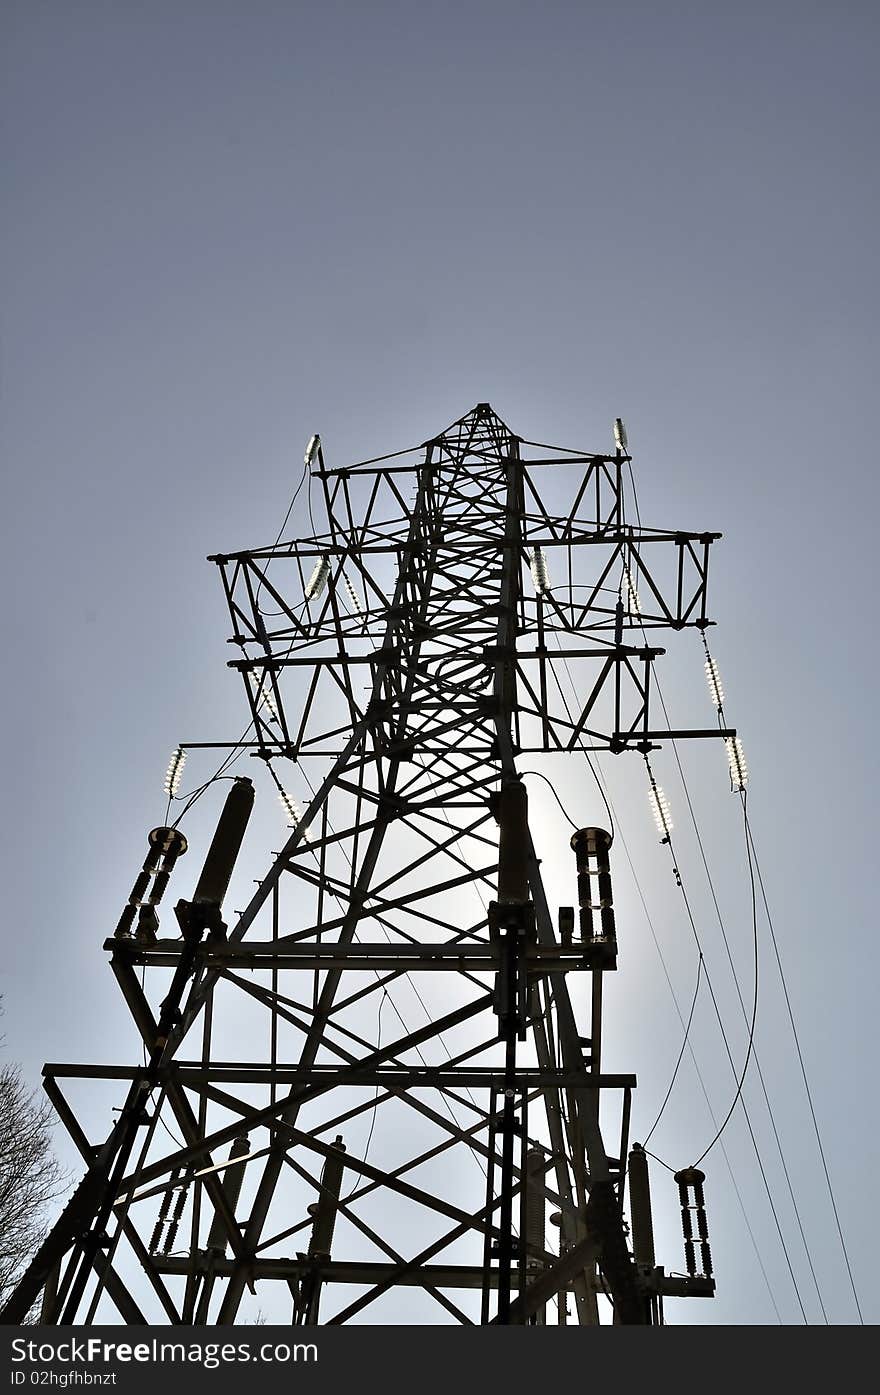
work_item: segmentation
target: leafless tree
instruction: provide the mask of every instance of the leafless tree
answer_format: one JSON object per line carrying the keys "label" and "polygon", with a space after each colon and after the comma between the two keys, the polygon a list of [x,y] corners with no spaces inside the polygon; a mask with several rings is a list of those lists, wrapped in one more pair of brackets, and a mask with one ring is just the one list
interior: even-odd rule
{"label": "leafless tree", "polygon": [[45,1233],[48,1208],[65,1188],[67,1180],[52,1152],[50,1124],[51,1110],[49,1103],[27,1089],[18,1066],[7,1063],[0,1066],[0,1304],[6,1301],[18,1278]]}

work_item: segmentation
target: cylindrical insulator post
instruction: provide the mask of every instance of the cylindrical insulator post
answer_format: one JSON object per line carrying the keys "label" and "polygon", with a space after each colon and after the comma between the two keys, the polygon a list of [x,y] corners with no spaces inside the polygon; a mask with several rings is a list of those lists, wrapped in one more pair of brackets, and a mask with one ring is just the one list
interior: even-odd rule
{"label": "cylindrical insulator post", "polygon": [[247,777],[236,778],[227,797],[193,897],[193,905],[208,905],[219,908],[222,904],[254,803],[254,786]]}
{"label": "cylindrical insulator post", "polygon": [[543,1150],[538,1148],[530,1148],[526,1154],[526,1239],[528,1247],[526,1263],[531,1267],[539,1266],[541,1262],[540,1258],[531,1252],[532,1248],[542,1251],[546,1249],[545,1236],[545,1192],[544,1188],[545,1154]]}
{"label": "cylindrical insulator post", "polygon": [[575,852],[577,871],[577,884],[580,932],[582,940],[588,943],[593,941],[593,924],[591,904],[590,871],[588,848],[589,828],[574,832],[569,844]]}
{"label": "cylindrical insulator post", "polygon": [[[700,1263],[699,1273],[708,1278],[712,1276],[712,1260],[708,1237],[708,1231],[703,1188],[705,1174],[697,1168],[686,1168],[674,1174],[679,1190],[687,1272],[692,1276],[696,1275],[698,1254]],[[693,1220],[696,1219],[697,1236],[695,1238]]]}
{"label": "cylindrical insulator post", "polygon": [[[240,1192],[246,1164],[242,1160],[251,1152],[248,1135],[241,1135],[234,1139],[230,1148],[229,1159],[230,1165],[226,1167],[223,1173],[222,1187],[230,1211],[234,1214]],[[208,1236],[208,1248],[218,1250],[221,1254],[225,1252],[228,1239],[226,1227],[221,1217],[215,1213]]]}
{"label": "cylindrical insulator post", "polygon": [[173,1249],[179,1227],[183,1214],[187,1192],[187,1185],[182,1185],[178,1191],[173,1212],[168,1228],[164,1245],[164,1254],[170,1254]]}
{"label": "cylindrical insulator post", "polygon": [[509,779],[502,784],[498,805],[498,818],[500,827],[498,877],[498,900],[500,904],[525,905],[529,898],[527,853],[528,839],[528,797],[525,785],[520,779]]}
{"label": "cylindrical insulator post", "polygon": [[153,1254],[157,1253],[164,1223],[163,1219],[159,1218],[156,1222],[149,1242],[149,1253]]}
{"label": "cylindrical insulator post", "polygon": [[332,1145],[333,1153],[326,1158],[321,1174],[319,1200],[307,1208],[314,1219],[309,1251],[311,1258],[318,1255],[329,1256],[331,1247],[344,1169],[344,1157],[346,1150],[340,1134]]}
{"label": "cylindrical insulator post", "polygon": [[[570,840],[576,857],[581,938],[588,944],[601,940],[608,944],[612,949],[616,949],[616,935],[608,851],[612,841],[612,835],[602,829],[590,827],[577,831]],[[593,913],[595,909],[600,910],[600,935],[595,935]],[[592,878],[596,882],[596,900],[592,895]]]}
{"label": "cylindrical insulator post", "polygon": [[[546,1250],[545,1227],[546,1204],[544,1182],[546,1155],[541,1148],[531,1148],[526,1151],[525,1162],[526,1177],[525,1182],[525,1236],[527,1247],[525,1260],[527,1271],[536,1275],[544,1266],[539,1253]],[[537,1325],[545,1325],[545,1308],[542,1306],[535,1311],[533,1319]]]}
{"label": "cylindrical insulator post", "polygon": [[[144,869],[139,873],[134,882],[130,896],[130,902],[135,905],[139,904],[143,899],[149,885],[152,873],[152,870],[145,865]],[[158,854],[154,860],[158,861]]]}
{"label": "cylindrical insulator post", "polygon": [[612,943],[616,942],[616,930],[608,849],[611,841],[607,844],[599,844],[596,854],[598,870],[598,888],[601,926],[603,938]]}
{"label": "cylindrical insulator post", "polygon": [[132,928],[137,911],[137,905],[133,903],[129,903],[124,908],[114,932],[115,938],[126,939],[130,937]]}
{"label": "cylindrical insulator post", "polygon": [[152,1233],[149,1245],[149,1253],[157,1253],[163,1228],[168,1219],[173,1195],[174,1185],[180,1175],[180,1169],[175,1169],[168,1178],[170,1184],[163,1194],[156,1223]]}
{"label": "cylindrical insulator post", "polygon": [[161,900],[167,887],[170,876],[170,871],[164,867],[155,874],[155,876],[151,893],[148,899],[151,906],[157,906]]}
{"label": "cylindrical insulator post", "polygon": [[563,947],[571,947],[573,941],[574,921],[574,907],[563,906],[559,908],[558,919],[560,942]]}
{"label": "cylindrical insulator post", "polygon": [[624,609],[622,600],[619,599],[616,604],[615,611],[615,645],[622,645],[623,633]]}
{"label": "cylindrical insulator post", "polygon": [[647,1154],[640,1144],[635,1143],[629,1155],[628,1164],[631,1227],[634,1257],[637,1263],[655,1268],[655,1255],[649,1177]]}

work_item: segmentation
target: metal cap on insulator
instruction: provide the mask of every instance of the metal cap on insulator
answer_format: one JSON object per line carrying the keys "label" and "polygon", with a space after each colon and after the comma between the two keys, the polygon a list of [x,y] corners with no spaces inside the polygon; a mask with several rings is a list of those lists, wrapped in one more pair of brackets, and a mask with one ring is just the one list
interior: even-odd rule
{"label": "metal cap on insulator", "polygon": [[158,849],[159,854],[176,859],[186,853],[188,846],[186,838],[178,828],[162,826],[151,830],[148,837],[151,848]]}
{"label": "metal cap on insulator", "polygon": [[705,1181],[705,1174],[699,1169],[695,1167],[689,1167],[679,1171],[674,1174],[674,1179],[679,1185],[690,1186],[701,1186]]}
{"label": "metal cap on insulator", "polygon": [[250,778],[238,777],[227,797],[193,897],[192,905],[206,905],[219,908],[222,904],[251,813],[254,800],[254,788]]}
{"label": "metal cap on insulator", "polygon": [[605,830],[597,827],[587,827],[577,831],[571,836],[570,845],[576,854],[582,849],[592,856],[596,856],[600,849],[608,850],[611,846],[613,841],[613,835]]}
{"label": "metal cap on insulator", "polygon": [[654,1268],[655,1256],[648,1162],[647,1155],[640,1143],[634,1143],[628,1159],[628,1174],[633,1251],[636,1262]]}
{"label": "metal cap on insulator", "polygon": [[500,826],[498,876],[498,900],[500,904],[525,905],[529,899],[528,870],[527,854],[528,850],[528,797],[525,784],[518,778],[504,780],[498,801],[498,821]]}

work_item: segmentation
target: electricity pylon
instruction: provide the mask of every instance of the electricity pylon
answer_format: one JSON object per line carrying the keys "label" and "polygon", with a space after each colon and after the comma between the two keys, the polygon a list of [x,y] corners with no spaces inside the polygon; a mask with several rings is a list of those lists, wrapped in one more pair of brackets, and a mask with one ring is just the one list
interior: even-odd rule
{"label": "electricity pylon", "polygon": [[[235,781],[193,898],[175,907],[182,938],[160,933],[158,904],[187,841],[176,827],[154,829],[144,867],[107,949],[145,1050],[143,1067],[46,1066],[44,1085],[87,1163],[86,1177],[30,1266],[3,1316],[17,1322],[41,1294],[45,1323],[102,1320],[236,1323],[245,1291],[271,1280],[287,1287],[291,1322],[396,1321],[415,1290],[441,1321],[596,1324],[611,1304],[615,1323],[661,1322],[663,1297],[713,1293],[699,1172],[679,1173],[689,1275],[674,1277],[655,1264],[645,1153],[628,1139],[633,1076],[602,1073],[602,978],[618,966],[608,830],[584,828],[571,838],[579,904],[553,912],[532,837],[520,761],[529,752],[647,752],[669,737],[734,735],[733,731],[657,731],[651,721],[652,630],[705,626],[709,548],[719,534],[646,529],[626,519],[623,471],[629,460],[621,423],[613,455],[540,448],[534,459],[486,403],[421,448],[342,469],[327,469],[318,437],[310,441],[305,464],[323,496],[325,531],[268,548],[217,556],[253,724],[246,751],[266,764],[292,818],[290,835],[230,931],[220,910],[254,797],[249,779]],[[83,1133],[61,1084],[67,1078],[129,1081],[128,1095],[110,1136],[96,1147]],[[566,509],[548,510],[548,479],[571,482]],[[609,1099],[618,1109],[610,1151],[603,1136]],[[141,986],[147,975],[166,984],[162,998]]]}

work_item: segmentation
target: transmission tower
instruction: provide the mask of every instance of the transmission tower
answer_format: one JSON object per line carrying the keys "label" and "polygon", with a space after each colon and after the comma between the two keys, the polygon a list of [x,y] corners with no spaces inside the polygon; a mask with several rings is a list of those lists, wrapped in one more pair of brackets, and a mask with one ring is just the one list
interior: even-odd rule
{"label": "transmission tower", "polygon": [[[486,403],[481,405],[419,449],[332,470],[316,436],[306,451],[309,490],[321,490],[325,527],[308,538],[212,558],[222,581],[253,727],[230,751],[262,761],[290,816],[290,834],[230,929],[221,908],[254,800],[250,779],[234,779],[193,895],[160,925],[160,901],[188,842],[176,824],[152,830],[143,868],[105,950],[144,1047],[142,1066],[45,1066],[45,1088],[85,1161],[86,1175],[23,1277],[3,1316],[15,1323],[40,1299],[43,1322],[236,1323],[244,1296],[269,1280],[281,1285],[292,1323],[394,1322],[418,1300],[420,1320],[509,1324],[661,1322],[664,1296],[711,1296],[714,1290],[699,1171],[678,1173],[688,1273],[674,1276],[655,1262],[646,1153],[628,1137],[634,1076],[602,1072],[603,979],[618,968],[609,829],[582,828],[570,839],[575,908],[548,896],[529,824],[523,757],[532,753],[649,752],[663,740],[736,733],[655,729],[651,714],[652,632],[707,627],[706,576],[713,533],[652,530],[626,518],[623,472],[630,462],[620,421],[613,454],[585,454],[536,445],[534,457]],[[87,1137],[66,1094],[72,1080],[128,1083],[110,1136],[96,1144]],[[574,481],[563,512],[546,508],[551,482]],[[174,790],[183,747],[168,772]]]}

